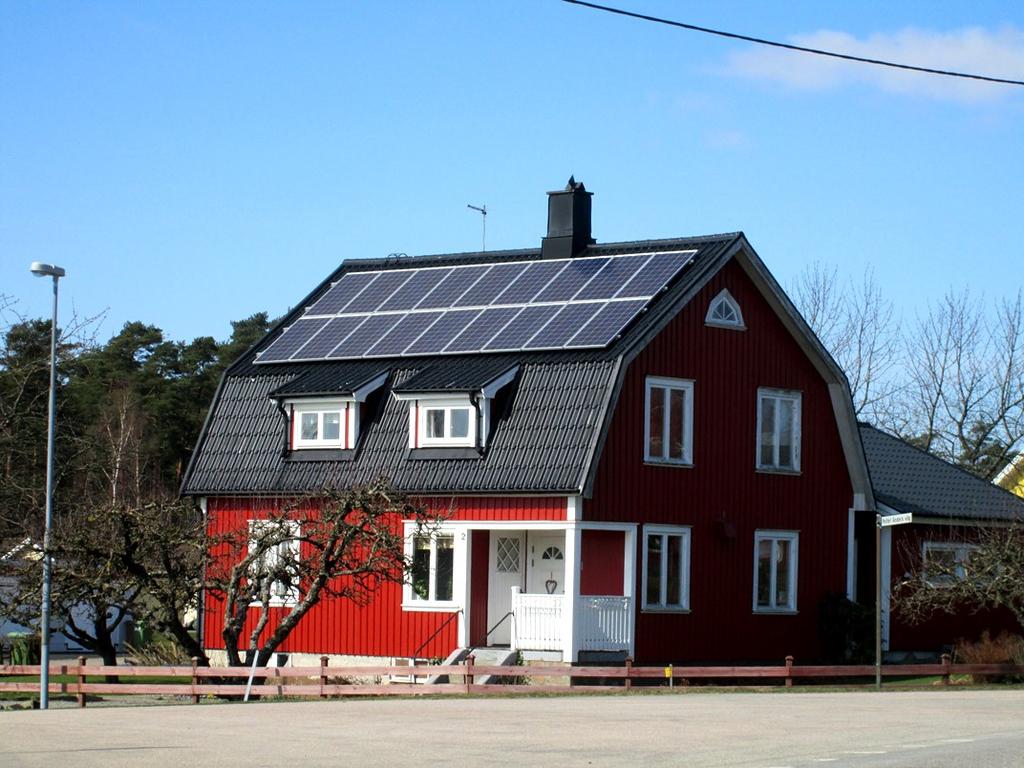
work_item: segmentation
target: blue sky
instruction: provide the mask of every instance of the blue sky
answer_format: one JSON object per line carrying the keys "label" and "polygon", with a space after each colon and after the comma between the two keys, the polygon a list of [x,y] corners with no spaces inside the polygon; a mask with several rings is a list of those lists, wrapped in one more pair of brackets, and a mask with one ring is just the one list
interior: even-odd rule
{"label": "blue sky", "polygon": [[[31,316],[48,314],[48,290],[26,270],[33,259],[66,266],[62,311],[89,315],[108,310],[100,336],[110,336],[128,319],[154,323],[174,339],[229,335],[229,322],[260,310],[282,314],[345,258],[461,251],[479,248],[480,220],[465,204],[488,205],[488,248],[535,247],[544,233],[546,191],[562,186],[571,172],[594,192],[594,235],[603,242],[742,230],[784,285],[810,261],[823,261],[856,278],[868,267],[908,316],[953,286],[999,298],[1020,289],[1024,218],[1024,88],[978,86],[832,63],[603,14],[551,0],[428,2],[365,3],[3,3],[0,7],[0,293],[17,298],[17,310]],[[824,45],[927,65],[1024,79],[1024,6],[1012,3],[748,3],[615,0],[621,7],[747,34]]]}

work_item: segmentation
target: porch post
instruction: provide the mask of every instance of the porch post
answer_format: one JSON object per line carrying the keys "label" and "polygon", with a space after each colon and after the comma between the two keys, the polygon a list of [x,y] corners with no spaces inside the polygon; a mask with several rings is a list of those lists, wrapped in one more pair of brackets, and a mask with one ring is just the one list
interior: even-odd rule
{"label": "porch post", "polygon": [[463,609],[456,622],[457,626],[457,648],[469,648],[469,616],[471,593],[471,580],[469,576],[472,554],[472,529],[464,528],[456,533],[456,542],[454,555],[453,596],[457,597]]}
{"label": "porch post", "polygon": [[572,663],[578,660],[579,643],[576,628],[576,611],[580,595],[580,584],[581,528],[573,522],[566,530],[565,555],[565,581],[562,636],[563,642],[563,660]]}
{"label": "porch post", "polygon": [[633,526],[624,532],[624,542],[623,595],[630,600],[630,614],[628,623],[629,631],[629,658],[635,658],[635,644],[637,605],[636,598],[637,570],[636,558],[637,546],[637,527]]}

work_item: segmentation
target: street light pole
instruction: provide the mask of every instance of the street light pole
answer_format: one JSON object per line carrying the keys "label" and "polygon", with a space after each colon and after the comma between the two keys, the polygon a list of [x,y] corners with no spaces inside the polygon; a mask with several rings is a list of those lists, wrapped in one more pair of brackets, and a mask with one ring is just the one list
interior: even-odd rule
{"label": "street light pole", "polygon": [[46,493],[46,502],[43,548],[43,577],[41,615],[40,696],[40,709],[48,709],[50,611],[52,558],[50,551],[53,508],[54,460],[56,417],[56,357],[58,306],[58,281],[66,274],[64,268],[34,261],[29,268],[34,275],[42,277],[49,276],[53,278],[53,307],[51,324],[50,379],[48,414]]}

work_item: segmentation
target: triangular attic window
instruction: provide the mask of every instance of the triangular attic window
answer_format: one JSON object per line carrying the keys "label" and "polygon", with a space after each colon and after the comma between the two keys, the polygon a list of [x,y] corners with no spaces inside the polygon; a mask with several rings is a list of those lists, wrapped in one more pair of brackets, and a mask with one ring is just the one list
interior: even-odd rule
{"label": "triangular attic window", "polygon": [[727,289],[723,289],[710,303],[705,321],[709,325],[720,327],[738,329],[745,329],[742,313],[738,304]]}

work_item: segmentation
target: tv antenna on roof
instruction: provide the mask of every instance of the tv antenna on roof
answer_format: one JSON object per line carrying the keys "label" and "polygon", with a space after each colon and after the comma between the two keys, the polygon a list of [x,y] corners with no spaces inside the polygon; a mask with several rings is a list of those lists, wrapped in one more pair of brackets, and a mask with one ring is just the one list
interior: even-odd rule
{"label": "tv antenna on roof", "polygon": [[474,210],[480,213],[482,217],[482,244],[481,251],[486,251],[486,217],[488,212],[486,205],[480,206],[479,207],[471,204],[467,204],[467,208]]}

